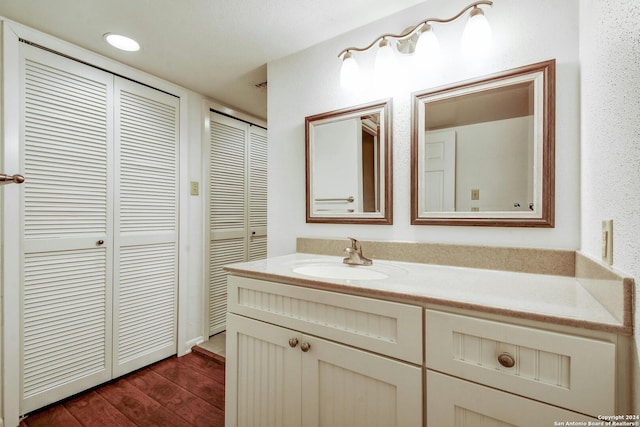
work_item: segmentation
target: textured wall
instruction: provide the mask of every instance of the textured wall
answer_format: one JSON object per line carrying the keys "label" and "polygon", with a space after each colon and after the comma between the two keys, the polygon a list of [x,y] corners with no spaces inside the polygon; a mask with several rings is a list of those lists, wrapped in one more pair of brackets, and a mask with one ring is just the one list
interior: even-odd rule
{"label": "textured wall", "polygon": [[[640,28],[640,3],[636,0],[581,0],[580,5],[580,23],[581,27],[580,46],[581,76],[581,147],[582,217],[581,238],[583,251],[595,258],[600,259],[601,220],[614,219],[614,240],[613,249],[614,267],[635,277],[636,284],[640,283]],[[637,349],[634,353],[634,382],[636,413],[640,410],[639,359]],[[640,307],[636,301],[636,325],[639,320]],[[640,335],[636,327],[636,348],[640,342]]]}
{"label": "textured wall", "polygon": [[[467,0],[437,1],[426,2],[373,24],[358,29],[293,55],[268,64],[269,184],[269,255],[278,255],[295,251],[295,237],[344,237],[348,235],[368,240],[395,240],[459,244],[480,244],[496,246],[519,246],[575,250],[579,248],[579,127],[578,0],[498,0],[486,14],[492,26],[495,41],[493,52],[484,59],[473,62],[460,54],[459,42],[466,20],[461,19],[452,24],[436,27],[445,62],[442,70],[435,72],[407,68],[409,58],[401,59],[404,72],[398,73],[393,90],[383,91],[369,84],[360,92],[345,91],[339,87],[340,51],[347,46],[365,46],[382,33],[398,32],[427,18],[447,18],[455,15],[468,4]],[[540,229],[478,227],[410,226],[410,171],[411,93],[552,58],[557,60],[557,97],[556,162],[557,166],[556,213],[556,228]],[[365,103],[393,96],[394,225],[388,226],[305,224],[304,120],[306,116]],[[372,67],[375,50],[358,57],[361,69]]]}

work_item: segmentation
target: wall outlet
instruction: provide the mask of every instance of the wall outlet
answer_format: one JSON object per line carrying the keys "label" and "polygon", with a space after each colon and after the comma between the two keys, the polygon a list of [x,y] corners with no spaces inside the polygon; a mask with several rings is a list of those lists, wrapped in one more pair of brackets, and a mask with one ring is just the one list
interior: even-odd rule
{"label": "wall outlet", "polygon": [[602,260],[610,265],[614,264],[613,263],[613,220],[602,220]]}
{"label": "wall outlet", "polygon": [[471,207],[471,211],[473,212],[477,212],[479,211],[479,207]]}
{"label": "wall outlet", "polygon": [[471,200],[479,200],[479,189],[471,189]]}
{"label": "wall outlet", "polygon": [[190,194],[195,196],[199,195],[199,182],[197,181],[191,181],[190,184]]}

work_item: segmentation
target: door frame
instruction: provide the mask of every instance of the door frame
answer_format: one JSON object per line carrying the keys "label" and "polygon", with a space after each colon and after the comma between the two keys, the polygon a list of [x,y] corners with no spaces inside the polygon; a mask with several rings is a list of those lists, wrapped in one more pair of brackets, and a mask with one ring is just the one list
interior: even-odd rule
{"label": "door frame", "polygon": [[[179,357],[190,351],[187,333],[187,309],[189,210],[189,116],[189,91],[153,76],[28,27],[0,17],[2,28],[2,86],[4,90],[1,109],[4,126],[0,141],[2,168],[10,173],[21,173],[16,169],[20,159],[19,128],[19,81],[20,76],[19,59],[20,39],[24,39],[66,56],[79,60],[109,72],[161,90],[179,98],[179,192],[178,255],[178,299],[176,352]],[[0,360],[2,371],[0,425],[13,426],[19,424],[20,390],[20,290],[18,286],[21,276],[19,259],[21,239],[19,233],[19,209],[22,193],[17,185],[7,185],[1,190],[2,206],[0,221],[2,245],[1,263],[3,267],[0,282],[2,289],[2,356]]]}

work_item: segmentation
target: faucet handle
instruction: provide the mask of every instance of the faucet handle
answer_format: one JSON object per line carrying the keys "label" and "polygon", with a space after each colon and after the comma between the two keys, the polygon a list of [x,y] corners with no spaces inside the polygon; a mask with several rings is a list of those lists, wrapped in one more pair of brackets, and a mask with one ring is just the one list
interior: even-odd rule
{"label": "faucet handle", "polygon": [[362,254],[362,247],[360,243],[357,239],[351,237],[347,237],[351,240],[351,248],[361,256]]}

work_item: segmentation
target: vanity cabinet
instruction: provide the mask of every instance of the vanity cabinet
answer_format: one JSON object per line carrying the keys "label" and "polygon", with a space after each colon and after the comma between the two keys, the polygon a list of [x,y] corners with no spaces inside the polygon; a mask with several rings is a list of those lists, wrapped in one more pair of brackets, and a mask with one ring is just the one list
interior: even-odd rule
{"label": "vanity cabinet", "polygon": [[422,321],[422,307],[274,283],[235,276],[229,276],[229,312],[227,320],[227,381],[225,417],[226,426],[343,426],[418,427],[423,425]]}
{"label": "vanity cabinet", "polygon": [[616,347],[615,343],[431,310],[425,310],[425,344],[427,425],[447,425],[466,426],[479,425],[480,421],[494,425],[509,425],[526,426],[553,425],[554,421],[592,420],[599,415],[616,414]]}
{"label": "vanity cabinet", "polygon": [[[226,426],[356,426],[441,427],[510,426],[533,427],[594,420],[600,415],[630,414],[630,386],[627,380],[629,344],[625,335],[595,330],[579,329],[577,325],[560,326],[525,318],[516,319],[500,313],[490,314],[429,301],[419,296],[425,289],[418,284],[413,292],[407,282],[390,280],[383,291],[381,283],[316,281],[287,274],[299,261],[289,256],[268,274],[263,264],[251,264],[249,269],[232,268],[228,281]],[[406,293],[402,301],[416,301],[415,305],[386,300],[400,294],[400,288]],[[279,284],[262,278],[286,281]],[[244,271],[256,278],[243,276]]]}

